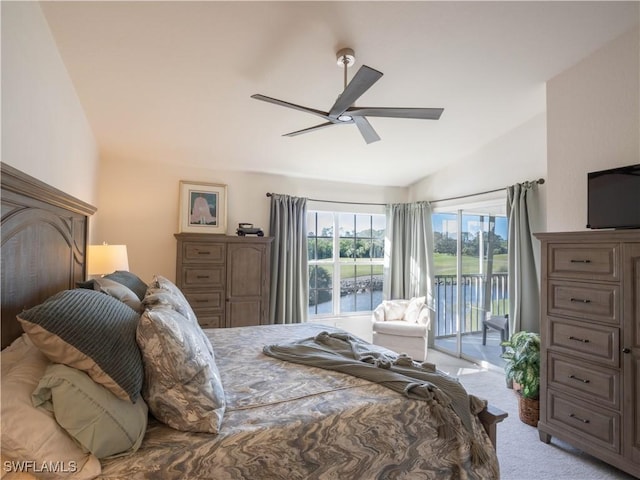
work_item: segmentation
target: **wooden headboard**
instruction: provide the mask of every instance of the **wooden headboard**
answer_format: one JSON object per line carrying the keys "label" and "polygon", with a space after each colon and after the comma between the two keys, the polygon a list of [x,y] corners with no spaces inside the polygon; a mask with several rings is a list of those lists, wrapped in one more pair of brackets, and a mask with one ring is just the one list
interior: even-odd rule
{"label": "wooden headboard", "polygon": [[85,257],[89,216],[96,212],[96,208],[46,184],[4,163],[0,163],[1,171],[1,294],[1,348],[6,347],[23,332],[16,316],[20,311],[41,303],[56,292],[75,287],[75,282],[85,280]]}

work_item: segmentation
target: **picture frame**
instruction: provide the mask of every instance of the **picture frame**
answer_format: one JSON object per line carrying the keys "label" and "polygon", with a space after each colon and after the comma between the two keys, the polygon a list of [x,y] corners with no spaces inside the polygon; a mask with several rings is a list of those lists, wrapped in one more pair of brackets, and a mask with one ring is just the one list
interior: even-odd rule
{"label": "picture frame", "polygon": [[193,233],[226,234],[227,224],[227,185],[221,184],[197,182],[193,181],[180,181],[179,224],[179,231]]}

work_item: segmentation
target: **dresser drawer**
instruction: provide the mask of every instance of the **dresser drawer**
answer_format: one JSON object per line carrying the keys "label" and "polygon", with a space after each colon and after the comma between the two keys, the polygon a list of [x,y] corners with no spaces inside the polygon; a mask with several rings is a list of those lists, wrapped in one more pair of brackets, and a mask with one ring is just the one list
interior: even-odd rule
{"label": "dresser drawer", "polygon": [[225,281],[225,269],[223,264],[218,266],[203,267],[189,266],[183,266],[181,270],[182,282],[182,288],[186,289],[196,287],[208,287],[223,288]]}
{"label": "dresser drawer", "polygon": [[219,244],[215,243],[205,243],[184,241],[182,244],[182,255],[183,263],[225,263],[226,246],[223,242]]}
{"label": "dresser drawer", "polygon": [[619,367],[619,332],[618,328],[556,318],[548,316],[548,329],[547,333],[548,343],[548,348],[553,351],[583,358],[602,365],[616,368]]}
{"label": "dresser drawer", "polygon": [[579,436],[582,440],[617,453],[620,453],[620,417],[618,413],[586,403],[572,397],[566,397],[549,388],[547,396],[546,421],[550,424]]}
{"label": "dresser drawer", "polygon": [[183,292],[194,312],[204,309],[222,309],[224,304],[223,295],[223,291],[199,292],[189,292],[185,291]]}
{"label": "dresser drawer", "polygon": [[609,244],[550,244],[548,251],[548,274],[550,278],[556,277],[611,281],[618,281],[620,277],[619,266],[619,245],[615,243]]}
{"label": "dresser drawer", "polygon": [[194,313],[197,315],[198,322],[202,328],[219,328],[223,327],[223,315],[221,311],[211,311],[207,309],[194,309]]}
{"label": "dresser drawer", "polygon": [[550,353],[547,364],[549,386],[572,394],[601,405],[616,409],[620,408],[620,376],[619,371],[586,364],[578,360]]}
{"label": "dresser drawer", "polygon": [[616,325],[620,325],[620,286],[612,284],[593,284],[548,280],[548,292],[547,313],[554,315],[564,315],[583,319],[587,319]]}

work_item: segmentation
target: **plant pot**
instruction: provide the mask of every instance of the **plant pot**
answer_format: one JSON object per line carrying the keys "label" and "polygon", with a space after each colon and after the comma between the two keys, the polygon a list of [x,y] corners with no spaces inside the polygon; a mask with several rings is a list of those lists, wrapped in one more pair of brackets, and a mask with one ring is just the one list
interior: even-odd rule
{"label": "plant pot", "polygon": [[536,428],[538,423],[539,417],[539,399],[535,399],[522,397],[522,395],[518,395],[519,400],[519,416],[520,420],[524,423],[532,426]]}

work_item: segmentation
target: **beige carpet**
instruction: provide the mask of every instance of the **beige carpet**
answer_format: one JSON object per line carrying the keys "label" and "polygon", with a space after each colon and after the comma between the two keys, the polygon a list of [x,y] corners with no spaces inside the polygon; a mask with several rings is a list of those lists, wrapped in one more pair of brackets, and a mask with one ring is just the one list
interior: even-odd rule
{"label": "beige carpet", "polygon": [[491,404],[509,413],[509,417],[498,426],[498,441],[497,448],[502,480],[631,480],[635,478],[578,450],[563,442],[553,438],[550,444],[545,444],[539,440],[537,429],[521,422],[518,417],[517,399],[512,391],[506,388],[503,373],[498,370],[486,370],[474,365],[435,351],[431,349],[427,360],[436,364],[438,368],[454,376],[458,377],[469,393],[488,400]]}

